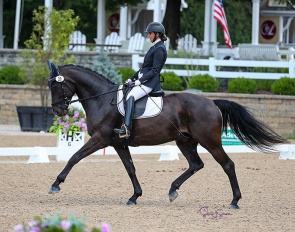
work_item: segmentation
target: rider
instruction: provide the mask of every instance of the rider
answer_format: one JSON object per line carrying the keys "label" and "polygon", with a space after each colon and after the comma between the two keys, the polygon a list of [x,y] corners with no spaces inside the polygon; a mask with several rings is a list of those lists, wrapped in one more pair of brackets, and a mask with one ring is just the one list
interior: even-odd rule
{"label": "rider", "polygon": [[114,129],[115,133],[119,134],[120,138],[125,138],[127,139],[130,135],[132,128],[132,122],[134,107],[134,102],[139,99],[143,97],[149,93],[153,91],[157,91],[161,89],[160,78],[160,72],[166,61],[167,56],[167,52],[164,43],[167,39],[164,26],[160,23],[156,22],[151,22],[147,27],[145,32],[148,32],[148,37],[151,43],[151,47],[146,54],[141,68],[129,79],[125,82],[130,86],[134,86],[128,94],[126,98],[126,105],[124,122],[121,128]]}

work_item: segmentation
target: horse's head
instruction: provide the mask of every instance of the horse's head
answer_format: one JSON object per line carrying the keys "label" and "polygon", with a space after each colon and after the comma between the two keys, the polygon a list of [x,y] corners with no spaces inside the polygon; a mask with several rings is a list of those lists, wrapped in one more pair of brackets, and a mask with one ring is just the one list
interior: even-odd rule
{"label": "horse's head", "polygon": [[69,77],[61,75],[59,69],[52,63],[48,61],[48,65],[50,70],[50,77],[48,81],[48,86],[51,92],[52,102],[52,107],[53,113],[57,115],[58,116],[63,116],[67,114],[69,105],[72,97],[75,93],[76,92],[76,88],[73,82]]}

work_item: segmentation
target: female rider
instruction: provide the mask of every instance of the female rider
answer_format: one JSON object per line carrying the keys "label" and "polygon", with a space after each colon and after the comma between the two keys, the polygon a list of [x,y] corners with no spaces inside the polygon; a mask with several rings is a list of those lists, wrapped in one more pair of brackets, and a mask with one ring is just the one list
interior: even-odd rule
{"label": "female rider", "polygon": [[148,32],[148,37],[151,43],[151,47],[146,54],[142,66],[131,78],[126,81],[130,86],[134,86],[128,94],[126,98],[126,105],[124,122],[121,128],[114,129],[114,132],[118,134],[120,138],[126,138],[126,139],[130,136],[132,128],[132,122],[134,107],[134,102],[143,97],[149,93],[153,91],[157,91],[161,89],[160,78],[160,73],[166,61],[167,56],[167,52],[164,43],[167,39],[164,26],[160,23],[156,22],[151,22],[147,27],[145,32]]}

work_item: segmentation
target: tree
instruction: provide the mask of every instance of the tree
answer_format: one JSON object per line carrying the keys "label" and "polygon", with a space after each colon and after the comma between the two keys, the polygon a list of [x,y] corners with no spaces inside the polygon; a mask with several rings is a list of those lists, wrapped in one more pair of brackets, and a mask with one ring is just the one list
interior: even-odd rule
{"label": "tree", "polygon": [[177,40],[179,36],[180,30],[180,12],[181,0],[167,0],[166,12],[164,17],[163,24],[165,27],[167,36],[170,38],[170,41],[172,49],[176,50],[177,48]]}
{"label": "tree", "polygon": [[[47,83],[49,75],[49,70],[46,64],[49,60],[57,64],[62,64],[71,63],[72,59],[71,57],[65,57],[66,52],[70,38],[70,36],[74,31],[79,19],[78,17],[74,17],[74,10],[58,11],[54,9],[50,12],[44,7],[39,7],[38,10],[33,10],[33,19],[34,27],[30,39],[26,40],[25,43],[26,48],[23,52],[25,64],[22,68],[24,69],[23,75],[28,75],[30,83],[39,86],[40,91],[41,103],[42,106],[48,106],[48,90]],[[47,30],[49,26],[48,22],[50,22],[51,30]],[[48,32],[46,36],[45,35],[46,29]]]}

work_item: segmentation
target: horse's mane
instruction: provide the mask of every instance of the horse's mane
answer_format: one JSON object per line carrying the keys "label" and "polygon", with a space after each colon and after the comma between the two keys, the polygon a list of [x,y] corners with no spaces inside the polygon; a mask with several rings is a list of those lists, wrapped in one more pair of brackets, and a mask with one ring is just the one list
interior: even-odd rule
{"label": "horse's mane", "polygon": [[85,67],[84,67],[80,65],[67,64],[67,65],[60,66],[59,68],[72,68],[80,70],[82,70],[82,71],[87,73],[91,75],[97,76],[97,77],[105,79],[109,84],[111,84],[115,85],[117,84],[113,82],[103,75],[89,68]]}

